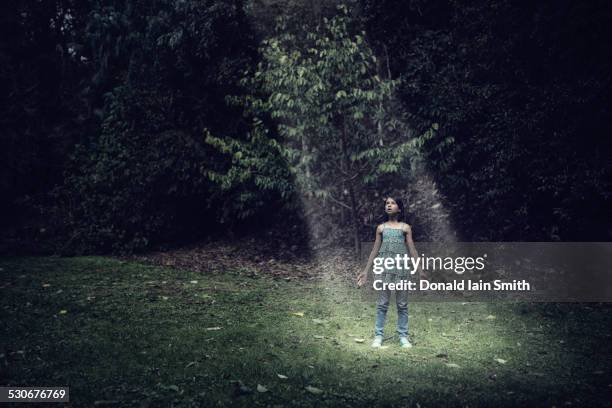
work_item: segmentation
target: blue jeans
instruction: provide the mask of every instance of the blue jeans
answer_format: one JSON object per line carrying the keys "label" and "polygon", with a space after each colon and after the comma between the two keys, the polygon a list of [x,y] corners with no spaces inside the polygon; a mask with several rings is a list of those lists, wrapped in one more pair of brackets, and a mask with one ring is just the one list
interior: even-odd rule
{"label": "blue jeans", "polygon": [[[397,332],[400,337],[408,337],[408,307],[407,298],[408,290],[396,290],[395,293],[398,317],[397,326]],[[380,290],[376,307],[375,336],[383,336],[384,326],[392,290]]]}

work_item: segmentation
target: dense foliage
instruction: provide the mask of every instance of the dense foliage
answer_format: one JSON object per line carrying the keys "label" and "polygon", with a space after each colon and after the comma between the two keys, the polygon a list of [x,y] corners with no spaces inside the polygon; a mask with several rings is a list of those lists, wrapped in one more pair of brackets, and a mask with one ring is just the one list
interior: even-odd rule
{"label": "dense foliage", "polygon": [[[406,194],[412,219],[428,220],[442,207],[463,240],[609,240],[611,234],[607,213],[610,203],[610,78],[612,55],[606,41],[612,24],[612,7],[606,2],[543,2],[526,5],[503,0],[488,1],[352,0],[336,8],[336,2],[198,1],[193,0],[119,1],[5,1],[1,6],[0,70],[0,191],[4,204],[1,221],[4,243],[10,238],[52,242],[52,250],[117,251],[144,249],[158,244],[186,242],[220,232],[235,232],[291,222],[306,209],[329,231],[352,231],[353,241],[370,237],[381,194],[394,189]],[[428,201],[414,195],[425,178],[437,186]],[[438,239],[422,225],[420,239]]]}
{"label": "dense foliage", "polygon": [[406,109],[413,114],[411,124],[423,128],[433,121],[441,123],[438,139],[451,136],[454,142],[441,148],[428,148],[428,162],[446,197],[465,239],[517,240],[609,240],[611,232],[607,213],[610,206],[611,154],[612,150],[610,113],[612,80],[612,50],[606,45],[612,19],[612,6],[607,2],[548,1],[526,4],[503,0],[479,1],[364,0],[362,13],[371,41],[382,55],[388,55],[391,76],[403,78],[400,96]]}
{"label": "dense foliage", "polygon": [[66,193],[75,207],[70,219],[74,229],[87,249],[97,248],[114,250],[143,248],[154,242],[183,240],[209,233],[206,228],[219,213],[213,201],[220,198],[205,172],[219,160],[202,144],[203,125],[227,134],[242,133],[241,112],[233,110],[223,102],[224,93],[238,88],[235,80],[253,58],[247,22],[239,4],[188,2],[156,2],[155,8],[145,3],[123,8],[105,6],[91,13],[87,29],[91,41],[92,59],[100,69],[94,74],[96,82],[114,84],[105,97],[100,133],[78,145],[75,154],[74,170],[70,172]]}
{"label": "dense foliage", "polygon": [[[359,252],[361,223],[360,212],[367,197],[367,187],[380,184],[382,175],[398,174],[407,169],[419,156],[419,147],[434,134],[433,128],[418,137],[411,134],[411,129],[395,115],[393,96],[399,81],[381,79],[377,73],[377,59],[363,39],[364,32],[351,36],[348,32],[349,21],[347,7],[339,6],[339,15],[329,20],[325,17],[322,23],[301,42],[294,34],[287,32],[285,19],[279,20],[275,36],[263,42],[262,61],[255,72],[243,81],[250,89],[260,89],[267,98],[259,98],[249,95],[242,101],[253,115],[267,114],[276,121],[283,143],[275,143],[276,150],[284,159],[304,200],[320,201],[322,205],[336,206],[348,210],[353,229],[353,243]],[[235,156],[248,149],[248,144],[237,144],[230,140],[214,139],[221,146],[232,144]]]}

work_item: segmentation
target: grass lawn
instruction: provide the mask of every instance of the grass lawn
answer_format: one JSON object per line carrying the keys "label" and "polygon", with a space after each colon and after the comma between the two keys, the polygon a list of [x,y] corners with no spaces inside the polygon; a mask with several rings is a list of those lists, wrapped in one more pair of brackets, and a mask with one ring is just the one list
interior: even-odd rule
{"label": "grass lawn", "polygon": [[[384,350],[371,350],[375,305],[362,300],[358,290],[334,281],[321,282],[276,280],[235,270],[206,274],[97,257],[61,258],[0,258],[0,385],[29,386],[70,386],[70,406],[182,407],[203,406],[351,406],[355,407],[394,406],[539,406],[543,407],[610,406],[612,395],[612,308],[607,304],[448,303],[409,303],[410,332],[415,347],[400,350],[397,336],[386,341]],[[396,316],[392,299],[385,334],[393,335]]]}

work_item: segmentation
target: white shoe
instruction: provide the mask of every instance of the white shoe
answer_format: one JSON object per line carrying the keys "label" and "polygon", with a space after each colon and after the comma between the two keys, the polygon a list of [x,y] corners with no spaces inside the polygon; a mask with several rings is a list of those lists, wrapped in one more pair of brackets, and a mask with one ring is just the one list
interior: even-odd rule
{"label": "white shoe", "polygon": [[401,337],[400,340],[400,346],[403,348],[411,348],[412,346],[412,345],[408,340],[406,337]]}
{"label": "white shoe", "polygon": [[375,338],[371,346],[372,347],[376,348],[380,348],[382,346],[383,338],[382,336],[375,336]]}

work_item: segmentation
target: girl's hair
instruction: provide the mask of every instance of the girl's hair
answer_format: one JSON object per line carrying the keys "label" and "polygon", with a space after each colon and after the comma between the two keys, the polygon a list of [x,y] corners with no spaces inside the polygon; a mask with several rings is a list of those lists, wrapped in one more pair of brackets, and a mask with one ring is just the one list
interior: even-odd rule
{"label": "girl's hair", "polygon": [[[393,199],[396,203],[400,212],[398,216],[398,222],[407,222],[407,217],[406,215],[403,201],[398,194],[388,194],[383,196],[385,203],[388,198]],[[381,223],[388,221],[388,215],[384,210],[380,220]]]}

